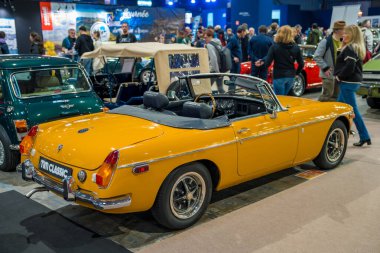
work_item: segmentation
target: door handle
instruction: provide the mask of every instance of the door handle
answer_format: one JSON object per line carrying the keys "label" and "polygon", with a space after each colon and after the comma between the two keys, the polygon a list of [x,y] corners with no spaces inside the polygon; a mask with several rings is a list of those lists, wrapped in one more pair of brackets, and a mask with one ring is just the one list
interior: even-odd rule
{"label": "door handle", "polygon": [[242,134],[250,131],[250,128],[242,128],[237,131],[238,134]]}

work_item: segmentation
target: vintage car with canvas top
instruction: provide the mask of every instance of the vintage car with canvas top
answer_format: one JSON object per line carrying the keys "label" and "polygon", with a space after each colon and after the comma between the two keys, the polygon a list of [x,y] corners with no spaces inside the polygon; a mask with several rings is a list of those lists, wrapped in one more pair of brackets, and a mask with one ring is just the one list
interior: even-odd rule
{"label": "vintage car with canvas top", "polygon": [[[109,44],[103,45],[94,51],[83,54],[83,58],[121,59],[116,62],[122,61],[122,72],[131,72],[133,76],[139,76],[140,78],[121,79],[118,75],[114,75],[112,70],[113,66],[105,65],[105,72],[109,71],[105,78],[103,73],[101,77],[94,76],[95,81],[94,86],[100,97],[104,99],[105,105],[109,108],[115,108],[122,105],[135,105],[142,104],[142,97],[144,92],[148,90],[153,90],[157,91],[160,87],[166,89],[169,85],[179,77],[191,74],[205,73],[209,73],[209,63],[207,50],[204,48],[196,48],[183,44],[165,44],[154,42],[146,42],[142,43],[131,43]],[[142,65],[134,63],[143,57],[148,57],[152,59]]]}
{"label": "vintage car with canvas top", "polygon": [[[296,76],[295,78],[293,87],[289,94],[295,96],[299,97],[303,95],[305,91],[310,89],[317,88],[322,86],[322,80],[319,76],[320,69],[313,58],[314,53],[317,47],[313,45],[299,45],[304,59],[305,64],[301,74]],[[251,75],[251,62],[242,62],[241,65],[241,74],[246,74]],[[273,63],[268,69],[268,76],[267,81],[272,84],[273,79],[272,75],[273,71]],[[296,70],[299,64],[295,63],[295,68]]]}
{"label": "vintage car with canvas top", "polygon": [[361,97],[366,98],[367,103],[369,107],[374,108],[380,109],[380,55],[378,55],[363,65],[363,80],[361,86],[357,92],[357,94],[363,96]]}
{"label": "vintage car with canvas top", "polygon": [[2,55],[0,58],[0,72],[1,76],[0,95],[0,169],[4,171],[9,171],[14,170],[19,161],[19,143],[31,127],[37,124],[62,118],[75,116],[103,111],[103,103],[92,89],[89,81],[82,67],[77,63],[65,58],[27,55]]}
{"label": "vintage car with canvas top", "polygon": [[[277,171],[310,161],[314,162],[320,169],[332,169],[339,165],[345,154],[349,132],[354,114],[351,106],[339,102],[322,103],[308,99],[280,96],[276,97],[267,82],[250,76],[231,74],[199,74],[181,77],[168,88],[160,87],[160,92],[144,92],[143,106],[122,106],[108,112],[62,120],[58,122],[41,124],[32,128],[21,144],[22,160],[20,167],[24,180],[32,180],[42,186],[28,193],[27,198],[39,191],[49,190],[69,201],[107,213],[124,213],[145,211],[151,209],[153,215],[160,224],[171,229],[182,229],[194,224],[206,210],[213,192]],[[225,92],[219,93],[210,87],[219,78],[223,83]]]}

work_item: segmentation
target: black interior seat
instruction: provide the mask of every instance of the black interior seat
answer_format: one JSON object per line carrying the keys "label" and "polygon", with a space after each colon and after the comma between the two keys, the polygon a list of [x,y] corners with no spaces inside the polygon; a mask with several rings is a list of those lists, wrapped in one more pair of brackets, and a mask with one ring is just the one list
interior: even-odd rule
{"label": "black interior seat", "polygon": [[210,119],[212,116],[213,115],[212,108],[208,105],[204,103],[200,103],[192,102],[188,101],[183,104],[181,115],[186,117],[190,117],[204,119]]}
{"label": "black interior seat", "polygon": [[158,92],[146,91],[143,96],[143,103],[145,108],[161,112],[170,115],[175,115],[177,114],[173,112],[168,110],[163,109],[169,104],[169,100],[167,96]]}

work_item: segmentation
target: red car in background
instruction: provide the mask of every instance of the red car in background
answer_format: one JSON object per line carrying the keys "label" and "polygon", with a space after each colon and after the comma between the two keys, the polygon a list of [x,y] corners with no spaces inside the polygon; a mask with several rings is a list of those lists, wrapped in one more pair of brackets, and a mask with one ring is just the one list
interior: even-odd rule
{"label": "red car in background", "polygon": [[[304,66],[303,70],[300,75],[296,76],[292,90],[290,91],[290,95],[299,97],[304,93],[306,89],[316,88],[322,86],[322,80],[319,76],[319,68],[315,61],[313,60],[313,56],[317,46],[307,45],[300,45],[301,50],[304,58]],[[241,65],[241,74],[251,75],[251,62],[242,62]],[[272,77],[273,71],[273,63],[268,69],[268,75],[267,79],[268,83],[272,84],[273,76]],[[295,68],[297,68],[299,64],[295,63]]]}

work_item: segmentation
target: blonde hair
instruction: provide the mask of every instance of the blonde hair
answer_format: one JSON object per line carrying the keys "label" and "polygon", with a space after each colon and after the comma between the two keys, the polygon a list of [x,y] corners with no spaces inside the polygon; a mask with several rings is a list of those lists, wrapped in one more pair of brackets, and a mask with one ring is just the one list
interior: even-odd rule
{"label": "blonde hair", "polygon": [[351,45],[351,46],[356,54],[357,54],[359,58],[363,60],[364,59],[366,54],[366,50],[365,46],[362,32],[360,28],[356,25],[349,25],[344,28],[344,32],[348,35],[349,39],[349,42],[345,45],[347,46]]}
{"label": "blonde hair", "polygon": [[295,43],[294,40],[293,32],[292,28],[288,25],[284,25],[286,26],[281,26],[277,32],[276,37],[275,35],[274,41],[277,43],[285,43],[283,44]]}

